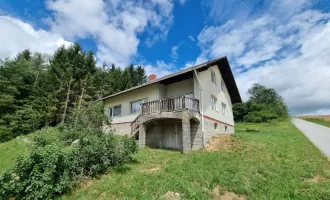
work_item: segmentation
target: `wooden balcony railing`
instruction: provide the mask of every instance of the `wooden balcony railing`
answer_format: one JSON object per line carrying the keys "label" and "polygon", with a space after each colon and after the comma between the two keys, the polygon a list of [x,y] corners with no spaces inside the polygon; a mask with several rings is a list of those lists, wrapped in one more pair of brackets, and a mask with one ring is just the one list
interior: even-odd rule
{"label": "wooden balcony railing", "polygon": [[183,110],[184,109],[192,110],[198,112],[199,112],[199,100],[195,99],[186,96],[176,97],[178,98],[169,99],[159,100],[148,102],[142,104],[142,115],[153,113],[167,112]]}

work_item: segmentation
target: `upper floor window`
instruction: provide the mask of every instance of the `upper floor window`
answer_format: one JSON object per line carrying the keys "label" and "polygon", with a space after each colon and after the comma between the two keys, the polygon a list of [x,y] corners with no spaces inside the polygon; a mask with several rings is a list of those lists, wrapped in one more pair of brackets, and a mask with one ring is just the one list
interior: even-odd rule
{"label": "upper floor window", "polygon": [[110,107],[109,113],[110,111],[109,115],[110,117],[119,116],[121,115],[121,105],[117,105],[119,106]]}
{"label": "upper floor window", "polygon": [[216,111],[217,111],[217,98],[216,98],[213,96],[211,96],[211,101],[212,109]]}
{"label": "upper floor window", "polygon": [[221,89],[224,93],[225,91],[225,85],[224,81],[221,81]]}
{"label": "upper floor window", "polygon": [[142,107],[141,105],[146,102],[147,102],[147,99],[144,99],[140,100],[134,101],[130,103],[130,109],[131,113],[136,113],[141,111],[141,107]]}
{"label": "upper floor window", "polygon": [[227,115],[227,111],[226,104],[224,103],[222,103],[222,113],[223,115]]}
{"label": "upper floor window", "polygon": [[216,77],[215,72],[211,70],[211,80],[215,85],[216,83]]}

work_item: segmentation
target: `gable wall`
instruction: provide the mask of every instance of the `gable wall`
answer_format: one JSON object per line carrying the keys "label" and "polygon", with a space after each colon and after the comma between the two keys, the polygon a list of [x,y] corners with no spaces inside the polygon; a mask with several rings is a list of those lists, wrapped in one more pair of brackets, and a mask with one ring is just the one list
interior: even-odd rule
{"label": "gable wall", "polygon": [[[230,125],[234,126],[232,107],[230,96],[226,87],[224,93],[221,89],[221,82],[222,78],[218,66],[211,66],[206,70],[198,73],[198,76],[201,82],[201,84],[203,89],[204,103],[203,101],[204,111],[204,115],[227,124]],[[200,99],[200,94],[197,79],[194,75],[195,94],[195,97],[199,99]],[[212,111],[211,96],[212,95],[217,98],[217,105],[218,109],[217,111],[213,110]],[[216,84],[214,84],[211,80],[211,71],[212,69],[215,73],[216,77]],[[222,106],[221,104],[222,102],[226,104],[227,110],[227,114],[225,115],[222,114]]]}

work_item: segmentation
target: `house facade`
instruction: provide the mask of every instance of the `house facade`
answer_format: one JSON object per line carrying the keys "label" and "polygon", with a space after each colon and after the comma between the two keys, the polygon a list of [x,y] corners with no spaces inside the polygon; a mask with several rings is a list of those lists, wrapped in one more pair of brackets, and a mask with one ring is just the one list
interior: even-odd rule
{"label": "house facade", "polygon": [[111,126],[104,126],[104,131],[114,130],[115,134],[124,135],[128,135],[139,139],[139,147],[143,148],[146,146],[176,149],[181,149],[184,153],[188,153],[192,150],[202,149],[212,137],[218,134],[234,133],[234,124],[232,106],[235,103],[240,103],[241,99],[231,70],[226,56],[178,72],[158,79],[154,75],[150,75],[146,83],[101,99],[104,103],[104,108],[105,114],[111,118]]}

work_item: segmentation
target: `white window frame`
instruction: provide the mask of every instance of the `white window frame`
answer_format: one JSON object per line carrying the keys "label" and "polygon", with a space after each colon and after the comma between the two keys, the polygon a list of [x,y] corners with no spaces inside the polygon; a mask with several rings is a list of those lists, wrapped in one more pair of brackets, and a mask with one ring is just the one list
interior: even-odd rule
{"label": "white window frame", "polygon": [[142,108],[141,109],[140,111],[132,112],[132,104],[136,102],[142,101],[142,103],[140,105],[147,102],[147,98],[142,98],[144,99],[141,99],[130,102],[130,113],[132,114],[141,112]]}
{"label": "white window frame", "polygon": [[221,89],[224,93],[225,91],[225,87],[226,89],[224,81],[222,79],[221,82]]}
{"label": "white window frame", "polygon": [[[121,104],[119,105],[109,107],[109,116],[112,117],[116,117],[121,116],[122,109],[122,105]],[[118,115],[114,115],[114,108],[117,108],[115,107],[120,107],[120,114]]]}
{"label": "white window frame", "polygon": [[216,75],[214,71],[212,69],[211,71],[211,80],[216,86]]}
{"label": "white window frame", "polygon": [[226,116],[227,114],[227,105],[226,104],[222,102],[222,114]]}
{"label": "white window frame", "polygon": [[211,95],[211,104],[212,110],[217,111],[218,111],[217,106],[217,98],[215,96]]}

